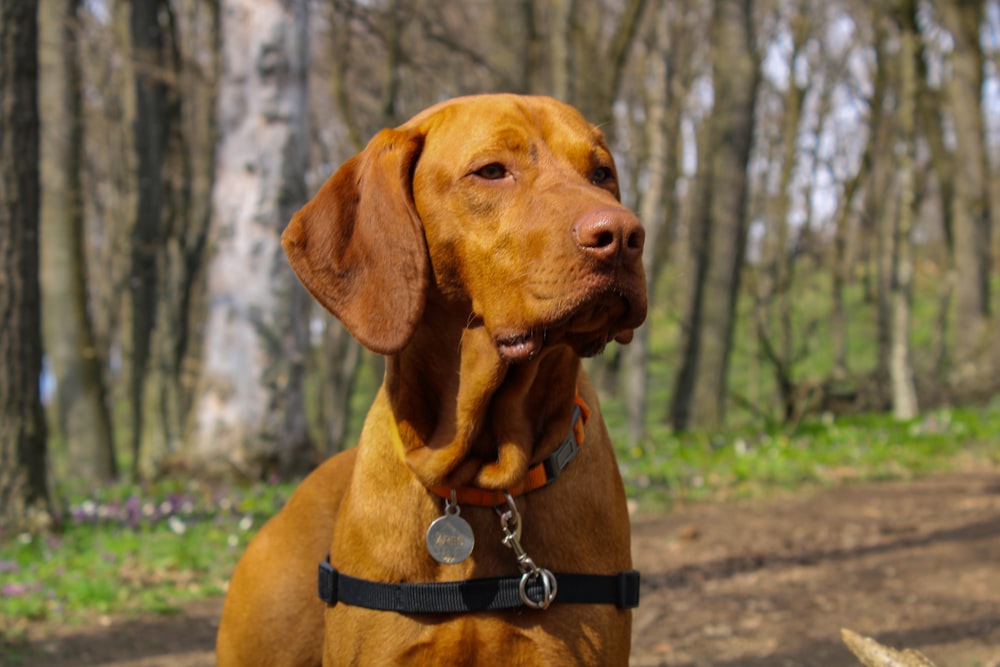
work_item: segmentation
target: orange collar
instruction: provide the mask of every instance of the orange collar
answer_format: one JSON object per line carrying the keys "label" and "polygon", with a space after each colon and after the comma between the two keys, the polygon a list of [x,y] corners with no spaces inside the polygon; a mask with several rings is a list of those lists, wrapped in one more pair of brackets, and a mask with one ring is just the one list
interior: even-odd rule
{"label": "orange collar", "polygon": [[[491,507],[507,503],[507,493],[513,498],[541,488],[555,481],[565,467],[575,456],[584,439],[584,425],[590,415],[590,409],[577,392],[574,401],[574,407],[570,430],[566,438],[552,454],[542,461],[530,467],[524,480],[516,486],[506,491],[493,491],[470,486],[453,489],[439,486],[428,487],[431,492],[447,500],[452,500],[453,491],[458,504]],[[401,439],[395,417],[391,421],[391,433],[395,447],[398,453],[405,458],[405,448]]]}

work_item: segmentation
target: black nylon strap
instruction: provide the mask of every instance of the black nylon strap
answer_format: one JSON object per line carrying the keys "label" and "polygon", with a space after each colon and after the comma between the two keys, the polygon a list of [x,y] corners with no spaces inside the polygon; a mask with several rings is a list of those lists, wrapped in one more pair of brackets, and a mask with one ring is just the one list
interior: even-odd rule
{"label": "black nylon strap", "polygon": [[[327,560],[319,564],[319,597],[331,607],[339,602],[371,609],[404,613],[458,613],[520,608],[525,606],[519,593],[520,577],[505,577],[474,579],[456,582],[414,583],[389,583],[368,581],[339,573]],[[639,572],[633,570],[611,575],[595,575],[568,573],[555,573],[558,590],[554,603],[613,604],[619,608],[635,608],[639,602]],[[542,585],[537,577],[527,583],[526,592],[532,600],[541,600],[543,596]]]}

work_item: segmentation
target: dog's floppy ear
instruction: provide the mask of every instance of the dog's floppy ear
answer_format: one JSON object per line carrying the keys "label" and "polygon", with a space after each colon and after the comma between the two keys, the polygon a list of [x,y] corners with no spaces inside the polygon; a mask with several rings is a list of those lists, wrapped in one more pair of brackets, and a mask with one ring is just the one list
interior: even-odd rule
{"label": "dog's floppy ear", "polygon": [[383,354],[394,354],[405,346],[422,314],[429,277],[429,262],[421,223],[415,209],[412,191],[412,175],[423,144],[423,137],[420,133],[387,129],[376,135],[363,152],[348,161],[328,179],[317,195],[294,216],[282,236],[282,244],[294,272],[317,301],[339,318],[358,341],[373,351]]}

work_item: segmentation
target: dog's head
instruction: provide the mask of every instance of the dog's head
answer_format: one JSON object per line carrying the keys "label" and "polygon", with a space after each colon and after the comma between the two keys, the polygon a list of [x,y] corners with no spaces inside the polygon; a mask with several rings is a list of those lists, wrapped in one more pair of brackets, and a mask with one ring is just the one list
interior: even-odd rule
{"label": "dog's head", "polygon": [[344,164],[289,224],[282,241],[293,269],[313,296],[343,322],[360,343],[381,354],[395,354],[405,347],[421,320],[430,291],[463,314],[470,327],[484,326],[501,358],[511,363],[531,360],[547,346],[568,345],[580,356],[596,355],[611,340],[627,342],[646,315],[645,281],[641,261],[644,233],[636,217],[621,204],[615,164],[600,131],[585,121],[573,108],[548,98],[493,95],[459,98],[431,107],[398,128],[380,131],[364,151]]}

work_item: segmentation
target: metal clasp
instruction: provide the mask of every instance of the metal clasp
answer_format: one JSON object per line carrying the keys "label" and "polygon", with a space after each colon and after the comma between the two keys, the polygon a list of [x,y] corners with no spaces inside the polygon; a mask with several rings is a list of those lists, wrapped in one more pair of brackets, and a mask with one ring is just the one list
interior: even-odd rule
{"label": "metal clasp", "polygon": [[[521,530],[522,526],[521,518],[511,494],[506,493],[506,510],[501,505],[495,508],[500,518],[501,528],[504,535],[502,542],[513,550],[522,574],[519,586],[519,592],[522,602],[527,606],[537,609],[547,609],[556,596],[557,592],[557,581],[552,572],[544,568],[539,568],[526,552],[520,543]],[[540,600],[533,600],[527,590],[528,584],[535,578],[541,579],[542,591],[542,596]]]}

